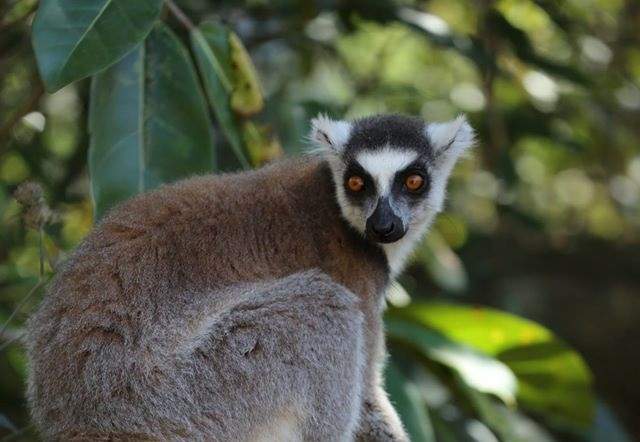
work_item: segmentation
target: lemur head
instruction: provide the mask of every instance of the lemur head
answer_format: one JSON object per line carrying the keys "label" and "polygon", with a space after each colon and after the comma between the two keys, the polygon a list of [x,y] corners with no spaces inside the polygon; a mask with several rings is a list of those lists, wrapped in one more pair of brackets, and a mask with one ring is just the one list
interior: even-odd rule
{"label": "lemur head", "polygon": [[334,179],[337,198],[343,217],[357,230],[374,242],[381,243],[387,255],[392,274],[399,272],[406,256],[443,206],[447,179],[458,157],[473,144],[474,134],[465,117],[461,116],[449,122],[428,124],[419,118],[397,115],[379,115],[352,121],[335,121],[321,115],[312,121],[311,139],[329,163]]}

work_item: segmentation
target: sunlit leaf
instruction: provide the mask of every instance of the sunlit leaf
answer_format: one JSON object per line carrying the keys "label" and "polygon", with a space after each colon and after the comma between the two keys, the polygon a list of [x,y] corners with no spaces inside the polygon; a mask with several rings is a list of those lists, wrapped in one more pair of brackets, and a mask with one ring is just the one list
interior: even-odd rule
{"label": "sunlit leaf", "polygon": [[198,84],[196,75],[185,48],[169,29],[163,26],[157,26],[147,40],[117,64],[96,76],[92,84],[90,118],[91,145],[89,159],[92,191],[97,220],[115,204],[135,194],[190,175],[213,170],[213,147],[207,109]]}
{"label": "sunlit leaf", "polygon": [[33,25],[33,44],[40,72],[48,91],[53,92],[67,84],[95,73],[116,62],[132,49],[150,32],[163,4],[162,0],[42,0]]}
{"label": "sunlit leaf", "polygon": [[465,306],[439,303],[414,304],[395,313],[406,319],[410,319],[439,332],[456,342],[463,343],[499,360],[509,366],[518,379],[518,402],[527,409],[543,415],[549,422],[562,426],[586,427],[592,422],[594,410],[594,400],[591,386],[592,378],[589,370],[580,355],[542,326],[530,321],[502,312],[487,308],[474,308]]}
{"label": "sunlit leaf", "polygon": [[396,281],[392,281],[387,291],[386,298],[387,302],[395,307],[405,307],[411,303],[411,298],[408,293],[400,283]]}
{"label": "sunlit leaf", "polygon": [[391,339],[402,341],[414,347],[427,357],[452,369],[471,387],[479,391],[496,395],[506,403],[513,404],[516,391],[516,378],[508,367],[495,359],[479,353],[470,348],[455,342],[437,332],[413,322],[399,319],[391,313],[387,318],[385,322],[388,334]]}

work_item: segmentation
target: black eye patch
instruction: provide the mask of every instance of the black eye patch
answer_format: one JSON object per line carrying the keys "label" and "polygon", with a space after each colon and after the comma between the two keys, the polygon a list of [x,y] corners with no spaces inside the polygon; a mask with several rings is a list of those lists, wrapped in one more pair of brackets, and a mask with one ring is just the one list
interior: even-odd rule
{"label": "black eye patch", "polygon": [[[355,202],[364,200],[366,197],[375,196],[375,185],[372,177],[361,165],[354,161],[348,164],[343,177],[343,185],[346,191],[346,196]],[[357,192],[351,191],[347,185],[348,179],[353,176],[360,176],[364,181],[364,186],[362,190]]]}
{"label": "black eye patch", "polygon": [[[392,187],[392,192],[396,195],[406,195],[410,202],[420,198],[429,188],[431,179],[423,161],[418,159],[402,170],[396,173]],[[424,179],[424,183],[419,191],[408,192],[406,188],[406,179],[412,175],[419,175]]]}

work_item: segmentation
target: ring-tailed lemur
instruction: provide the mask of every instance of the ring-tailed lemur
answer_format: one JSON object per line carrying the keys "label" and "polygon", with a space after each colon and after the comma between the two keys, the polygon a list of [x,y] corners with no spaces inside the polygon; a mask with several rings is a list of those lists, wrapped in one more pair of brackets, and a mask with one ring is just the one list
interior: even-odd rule
{"label": "ring-tailed lemur", "polygon": [[28,323],[29,399],[35,423],[47,440],[386,441],[407,441],[404,430],[383,389],[380,374],[384,353],[381,319],[382,299],[389,280],[401,270],[405,259],[442,206],[447,179],[457,158],[472,144],[473,132],[463,117],[447,123],[427,124],[418,119],[394,115],[369,117],[351,122],[319,118],[313,121],[311,138],[322,154],[280,161],[253,172],[193,178],[135,197],[111,211],[78,248],[55,277],[42,304]]}

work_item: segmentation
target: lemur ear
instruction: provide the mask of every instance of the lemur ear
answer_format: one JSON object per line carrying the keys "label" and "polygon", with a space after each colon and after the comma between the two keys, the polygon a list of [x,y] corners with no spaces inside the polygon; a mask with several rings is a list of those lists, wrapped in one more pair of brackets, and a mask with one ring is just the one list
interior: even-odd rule
{"label": "lemur ear", "polygon": [[475,137],[475,133],[463,114],[453,120],[441,123],[432,123],[427,125],[426,132],[430,142],[438,158],[454,161],[464,152],[474,145]]}
{"label": "lemur ear", "polygon": [[336,153],[340,153],[348,141],[351,130],[351,125],[348,121],[333,120],[325,115],[320,114],[311,121],[311,127],[310,140],[321,150],[327,149]]}

